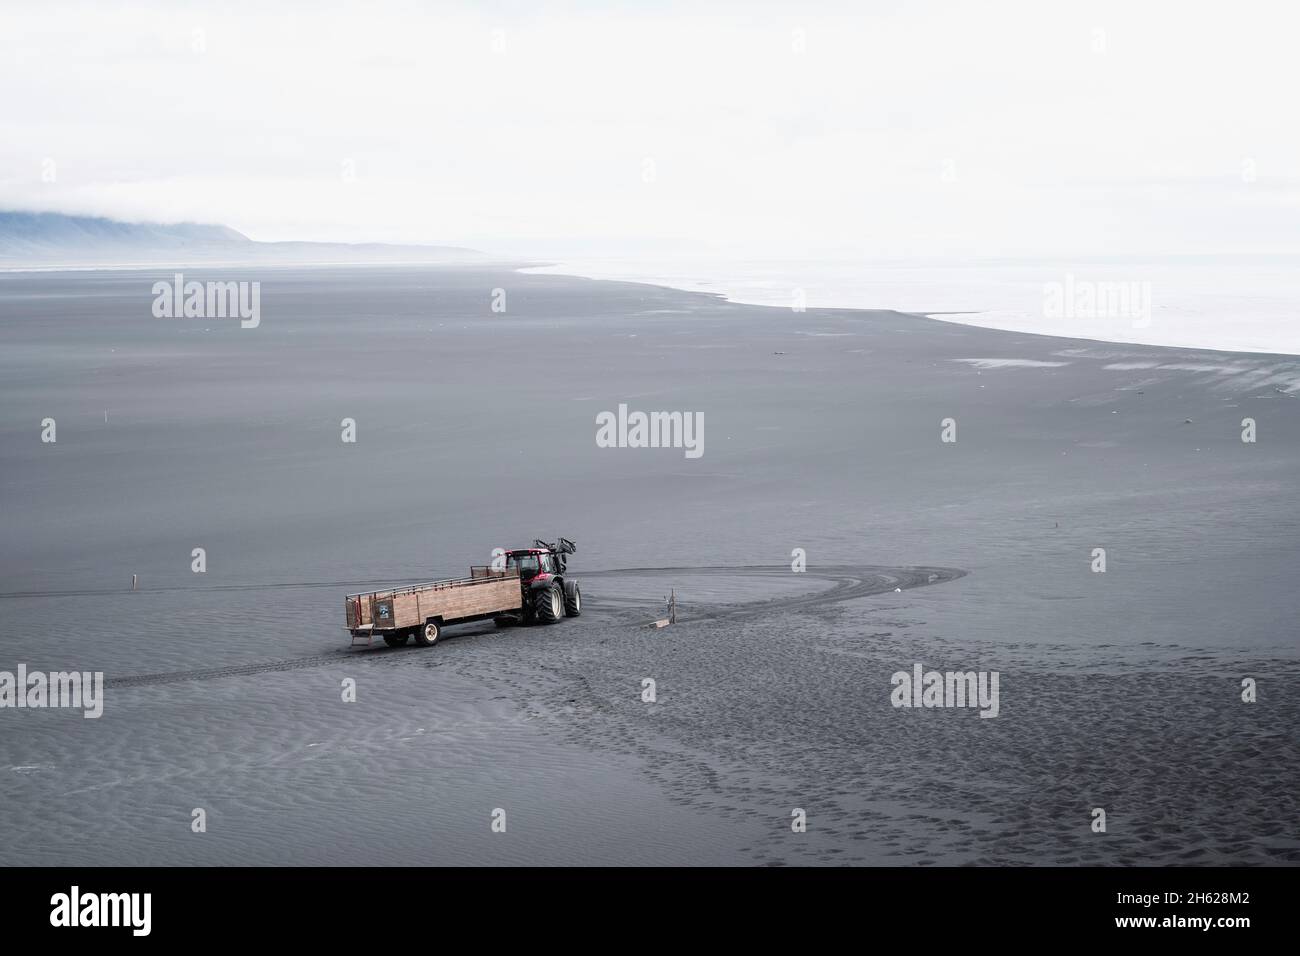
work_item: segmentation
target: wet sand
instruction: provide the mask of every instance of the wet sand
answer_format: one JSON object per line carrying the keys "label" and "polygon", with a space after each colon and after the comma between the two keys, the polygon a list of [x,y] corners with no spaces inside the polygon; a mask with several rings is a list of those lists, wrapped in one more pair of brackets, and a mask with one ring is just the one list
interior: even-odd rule
{"label": "wet sand", "polygon": [[[3,502],[0,668],[103,670],[109,682],[101,720],[69,712],[0,710],[0,863],[723,863],[1292,863],[1300,859],[1296,824],[1300,485],[1300,364],[1294,358],[1104,344],[963,327],[902,313],[764,309],[653,287],[475,268],[373,268],[212,275],[262,281],[262,324],[152,318],[149,288],[163,273],[0,274],[0,492]],[[341,596],[370,584],[458,575],[490,550],[559,534],[578,540],[585,614],[550,628],[459,627],[436,649],[346,651]],[[892,708],[889,675],[919,662],[939,670],[999,670],[1001,713]],[[596,448],[595,415],[619,405],[704,413],[704,450]],[[679,624],[650,631],[670,587],[679,599]],[[1091,807],[1107,808],[1108,833],[1090,833]],[[192,808],[208,809],[208,833],[190,833]],[[1259,703],[1241,703],[1240,680],[1258,680]],[[42,418],[58,420],[57,444],[39,442]],[[191,573],[191,548],[207,549],[208,572]],[[342,418],[357,420],[357,444],[340,442]],[[956,419],[957,442],[940,442],[941,419]],[[1258,441],[1241,442],[1242,418],[1257,420]],[[808,832],[790,831],[794,807],[807,810]],[[807,573],[790,571],[792,549],[807,551]],[[357,703],[341,702],[343,679],[357,680]],[[1107,549],[1107,572],[1090,571],[1095,547]],[[507,832],[490,832],[494,809],[507,810]],[[640,698],[645,677],[656,680],[657,701]]]}

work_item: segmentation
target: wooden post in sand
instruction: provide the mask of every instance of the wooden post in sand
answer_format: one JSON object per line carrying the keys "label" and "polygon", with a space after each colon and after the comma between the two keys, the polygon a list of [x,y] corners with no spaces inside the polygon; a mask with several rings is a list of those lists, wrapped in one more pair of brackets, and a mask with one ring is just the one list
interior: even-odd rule
{"label": "wooden post in sand", "polygon": [[676,612],[675,589],[673,589],[667,602],[669,617],[657,620],[651,623],[650,627],[658,629],[663,628],[671,624],[676,623]]}
{"label": "wooden post in sand", "polygon": [[137,574],[132,574],[132,590],[133,592],[137,590],[138,577]]}

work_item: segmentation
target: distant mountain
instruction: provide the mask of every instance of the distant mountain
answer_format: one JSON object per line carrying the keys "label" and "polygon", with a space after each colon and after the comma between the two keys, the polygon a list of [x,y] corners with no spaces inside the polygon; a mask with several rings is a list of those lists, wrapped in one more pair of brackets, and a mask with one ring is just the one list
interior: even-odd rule
{"label": "distant mountain", "polygon": [[0,210],[0,269],[28,267],[146,265],[168,266],[192,264],[265,264],[428,263],[481,258],[481,254],[469,249],[442,246],[292,242],[258,243],[228,226],[191,223],[169,224],[125,222],[106,218],[71,216],[62,214]]}

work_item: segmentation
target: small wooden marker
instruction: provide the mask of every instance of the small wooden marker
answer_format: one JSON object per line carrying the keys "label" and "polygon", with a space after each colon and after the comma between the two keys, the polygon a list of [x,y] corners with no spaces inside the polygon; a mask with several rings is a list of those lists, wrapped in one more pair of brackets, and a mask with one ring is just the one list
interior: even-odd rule
{"label": "small wooden marker", "polygon": [[132,576],[132,592],[136,591],[137,589],[138,576],[134,573]]}

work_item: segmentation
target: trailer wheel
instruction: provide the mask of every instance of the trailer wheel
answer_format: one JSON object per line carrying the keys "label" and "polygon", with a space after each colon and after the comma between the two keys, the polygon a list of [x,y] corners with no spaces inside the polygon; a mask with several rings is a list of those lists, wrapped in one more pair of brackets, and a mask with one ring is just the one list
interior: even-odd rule
{"label": "trailer wheel", "polygon": [[579,583],[576,581],[570,581],[566,580],[565,584],[564,599],[564,608],[566,616],[573,617],[579,616],[581,612],[581,596]]}
{"label": "trailer wheel", "polygon": [[425,624],[423,628],[416,631],[415,638],[417,644],[424,647],[433,646],[440,639],[440,626],[438,622],[431,620]]}
{"label": "trailer wheel", "polygon": [[539,623],[548,624],[556,623],[564,614],[564,603],[561,591],[558,587],[553,586],[538,592],[535,598],[535,618]]}
{"label": "trailer wheel", "polygon": [[405,645],[409,635],[405,631],[392,634],[384,635],[383,639],[386,645],[390,647],[400,647]]}

